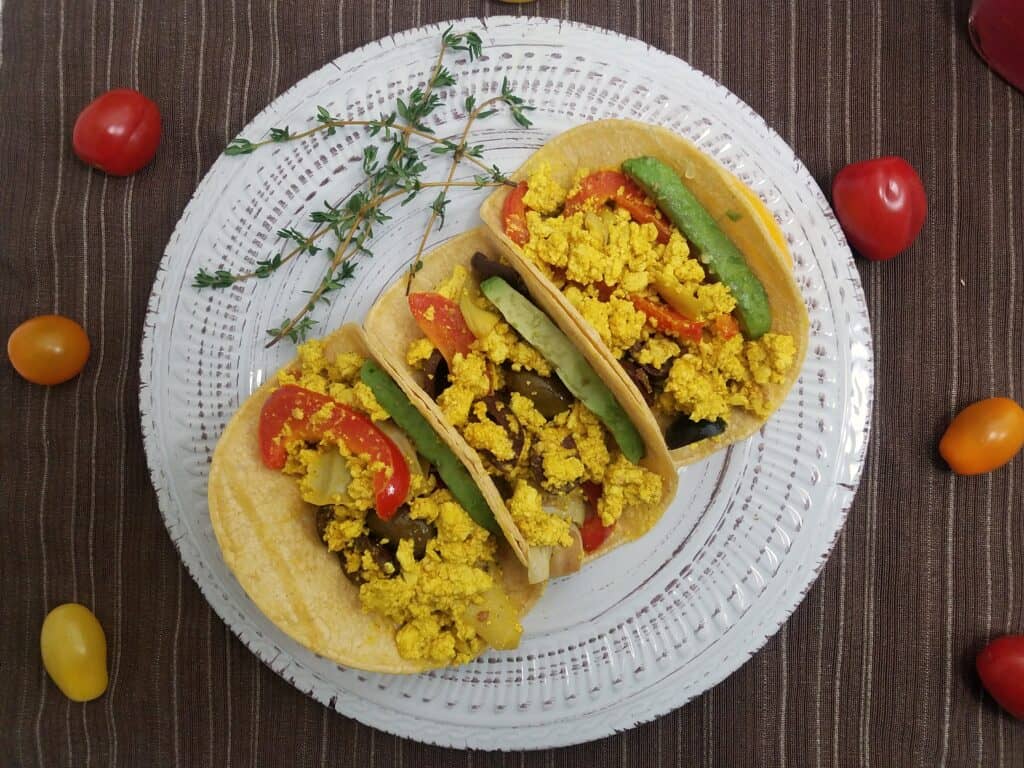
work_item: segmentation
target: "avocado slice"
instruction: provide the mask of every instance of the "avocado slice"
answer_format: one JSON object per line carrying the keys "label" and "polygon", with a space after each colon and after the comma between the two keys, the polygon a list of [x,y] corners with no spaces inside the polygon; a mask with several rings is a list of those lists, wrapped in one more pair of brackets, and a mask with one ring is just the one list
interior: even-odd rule
{"label": "avocado slice", "polygon": [[414,443],[418,452],[432,464],[453,496],[476,523],[492,533],[502,535],[490,508],[475,481],[453,451],[443,442],[434,429],[388,374],[372,361],[368,360],[361,367],[360,378],[370,388],[378,402]]}
{"label": "avocado slice", "polygon": [[555,324],[551,319],[501,277],[491,277],[481,283],[481,291],[496,306],[507,322],[533,346],[553,366],[558,377],[570,392],[592,411],[611,433],[623,454],[631,462],[638,463],[645,456],[645,447],[642,437],[611,391],[572,342]]}
{"label": "avocado slice", "polygon": [[657,206],[669,219],[698,249],[698,257],[712,275],[728,287],[736,301],[738,322],[747,339],[757,339],[770,330],[772,321],[770,306],[764,286],[748,265],[744,256],[674,171],[668,165],[654,157],[639,157],[623,161],[622,169],[630,177],[650,196]]}

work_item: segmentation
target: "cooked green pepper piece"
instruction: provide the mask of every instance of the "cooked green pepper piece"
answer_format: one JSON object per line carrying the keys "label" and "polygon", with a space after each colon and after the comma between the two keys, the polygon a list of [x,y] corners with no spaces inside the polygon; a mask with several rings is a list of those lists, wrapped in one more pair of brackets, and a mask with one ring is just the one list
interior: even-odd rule
{"label": "cooked green pepper piece", "polygon": [[658,207],[698,250],[698,257],[712,275],[729,289],[736,301],[738,321],[745,337],[756,340],[771,329],[771,312],[768,298],[763,285],[748,265],[742,253],[719,226],[679,177],[668,165],[654,157],[638,157],[623,162],[622,170],[641,186]]}
{"label": "cooked green pepper piece", "polygon": [[496,535],[501,535],[501,531],[488,505],[475,481],[462,463],[388,374],[368,359],[360,369],[360,378],[370,388],[378,402],[414,443],[418,452],[432,464],[454,497],[476,523]]}

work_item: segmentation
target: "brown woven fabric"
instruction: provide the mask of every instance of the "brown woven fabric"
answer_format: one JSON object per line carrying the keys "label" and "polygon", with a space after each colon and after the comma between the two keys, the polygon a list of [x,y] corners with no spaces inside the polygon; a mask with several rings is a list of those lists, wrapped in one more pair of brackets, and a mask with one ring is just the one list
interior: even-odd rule
{"label": "brown woven fabric", "polygon": [[[466,0],[192,0],[4,0],[0,57],[0,259],[0,332],[37,313],[56,311],[81,319],[94,344],[85,375],[54,390],[29,385],[0,364],[0,766],[126,765],[591,766],[1022,765],[1024,729],[981,695],[971,659],[987,636],[1024,629],[1024,458],[987,478],[955,478],[940,467],[935,441],[953,410],[974,399],[999,393],[1022,399],[1024,279],[1024,97],[988,71],[966,40],[966,2],[723,0],[544,0],[524,7]],[[183,568],[163,526],[145,466],[137,412],[138,356],[147,296],[162,250],[194,187],[230,137],[279,92],[338,54],[399,29],[446,18],[522,11],[581,20],[637,36],[709,72],[749,103],[792,145],[824,187],[845,162],[884,153],[902,154],[921,170],[931,205],[925,231],[912,251],[887,264],[860,263],[876,343],[877,383],[871,448],[860,492],[831,560],[798,611],[766,647],[727,681],[682,709],[614,738],[576,748],[519,755],[459,753],[405,742],[336,715],[290,687],[251,655],[216,618]],[[117,85],[138,86],[162,106],[164,139],[153,166],[127,181],[89,172],[70,153],[75,114],[95,93]],[[104,624],[110,645],[111,683],[106,696],[85,706],[68,703],[45,677],[38,655],[38,630],[48,608],[69,599],[90,604]]]}

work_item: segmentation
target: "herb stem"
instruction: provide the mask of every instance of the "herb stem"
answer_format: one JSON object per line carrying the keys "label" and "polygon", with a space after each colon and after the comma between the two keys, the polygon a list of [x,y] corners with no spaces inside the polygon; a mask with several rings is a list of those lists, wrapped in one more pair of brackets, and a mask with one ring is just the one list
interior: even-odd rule
{"label": "herb stem", "polygon": [[[447,187],[459,185],[453,182],[454,175],[464,155],[468,136],[471,128],[478,116],[485,108],[503,100],[501,96],[488,99],[477,105],[467,117],[458,146],[454,152],[446,183]],[[422,264],[422,257],[428,238],[439,215],[437,208],[432,206],[431,213],[408,272],[406,287],[406,296],[411,292],[413,278]]]}

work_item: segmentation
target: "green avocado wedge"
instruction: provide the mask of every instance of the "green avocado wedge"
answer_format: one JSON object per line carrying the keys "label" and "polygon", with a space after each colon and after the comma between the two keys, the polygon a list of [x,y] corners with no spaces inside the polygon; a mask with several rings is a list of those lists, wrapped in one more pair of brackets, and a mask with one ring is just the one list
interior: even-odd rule
{"label": "green avocado wedge", "polygon": [[570,392],[592,411],[611,433],[623,454],[630,462],[637,463],[645,456],[645,445],[639,432],[612,392],[568,337],[535,305],[500,277],[491,277],[481,283],[481,291],[499,310],[507,322],[533,346],[554,368],[558,376]]}
{"label": "green avocado wedge", "polygon": [[622,170],[641,186],[665,215],[697,247],[699,259],[713,276],[728,287],[736,301],[738,320],[744,336],[755,340],[769,331],[772,325],[771,309],[764,286],[748,265],[744,256],[674,171],[668,165],[654,157],[637,157],[622,162]]}
{"label": "green avocado wedge", "polygon": [[360,379],[368,386],[379,403],[416,446],[417,451],[432,464],[454,497],[476,523],[497,536],[502,535],[491,509],[470,473],[448,446],[444,444],[436,432],[389,375],[373,362],[367,359],[360,371]]}

